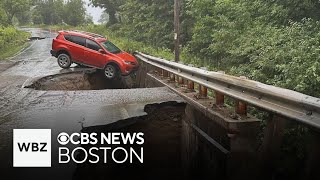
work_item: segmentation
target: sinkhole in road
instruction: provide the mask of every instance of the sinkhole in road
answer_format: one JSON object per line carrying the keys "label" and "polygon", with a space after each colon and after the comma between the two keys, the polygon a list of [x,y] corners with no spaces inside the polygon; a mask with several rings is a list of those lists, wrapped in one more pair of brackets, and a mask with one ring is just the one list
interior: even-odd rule
{"label": "sinkhole in road", "polygon": [[[182,121],[185,116],[185,103],[169,102],[165,102],[165,103],[146,105],[144,110],[148,114],[145,116],[132,118],[119,121],[115,123],[103,126],[87,127],[82,129],[82,132],[86,133],[90,133],[94,132],[98,134],[102,133],[102,132],[106,134],[110,132],[131,133],[144,132],[144,144],[142,145],[144,154],[143,165],[135,158],[132,164],[128,161],[123,164],[117,164],[111,161],[111,155],[107,157],[108,161],[107,163],[90,164],[89,162],[78,165],[74,174],[74,179],[78,180],[87,179],[180,179],[184,176],[185,172],[183,168],[181,148],[182,144],[181,138],[182,134]],[[120,145],[129,151],[129,147],[133,147],[139,153],[141,149],[141,145]],[[119,159],[123,158],[124,154],[120,152],[119,154],[115,154],[115,158]],[[91,145],[83,145],[82,147],[88,150],[94,146]],[[79,153],[76,158],[83,159],[84,154]],[[102,160],[104,155],[101,151],[98,155],[99,155]],[[98,146],[103,147],[103,145],[99,145]]]}
{"label": "sinkhole in road", "polygon": [[65,91],[88,90],[114,89],[127,89],[135,87],[134,80],[131,76],[121,77],[114,80],[110,80],[104,77],[103,72],[96,70],[87,70],[83,71],[76,71],[65,73],[47,76],[38,79],[25,88],[32,88],[37,90],[52,91],[56,91],[60,90]]}
{"label": "sinkhole in road", "polygon": [[37,40],[41,40],[46,39],[46,37],[42,37],[34,36],[32,37],[31,38],[30,36],[29,41]]}

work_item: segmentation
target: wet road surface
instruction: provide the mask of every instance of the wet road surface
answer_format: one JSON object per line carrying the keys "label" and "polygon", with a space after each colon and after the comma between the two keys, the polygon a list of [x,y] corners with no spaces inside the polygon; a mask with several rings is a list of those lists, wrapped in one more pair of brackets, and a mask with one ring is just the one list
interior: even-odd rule
{"label": "wet road surface", "polygon": [[[61,69],[58,65],[55,58],[50,56],[51,43],[56,34],[38,29],[25,29],[31,32],[33,36],[46,37],[44,40],[35,40],[30,42],[30,46],[6,62],[0,62],[0,163],[1,171],[13,179],[20,176],[4,169],[12,167],[12,137],[13,129],[52,129],[52,166],[58,168],[65,172],[59,175],[48,168],[42,171],[47,173],[43,177],[35,176],[40,178],[57,177],[61,179],[71,179],[73,165],[71,164],[65,169],[57,166],[57,158],[55,152],[57,152],[57,143],[56,138],[59,133],[64,132],[71,133],[78,132],[84,127],[88,127],[108,124],[120,120],[138,116],[145,115],[144,108],[146,104],[150,104],[171,101],[182,101],[179,97],[166,88],[134,89],[108,90],[74,91],[40,91],[23,87],[30,85],[35,80],[45,76],[74,71],[82,71],[87,69],[73,67],[67,70]],[[12,171],[26,177],[30,176],[34,177],[37,169],[25,169],[17,168]]]}

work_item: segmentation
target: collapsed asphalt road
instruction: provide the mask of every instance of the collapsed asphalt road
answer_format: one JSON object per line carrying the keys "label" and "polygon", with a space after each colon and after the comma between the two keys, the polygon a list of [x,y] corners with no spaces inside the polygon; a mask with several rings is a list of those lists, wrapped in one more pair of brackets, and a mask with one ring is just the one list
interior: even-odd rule
{"label": "collapsed asphalt road", "polygon": [[[166,88],[134,89],[118,89],[71,91],[55,91],[37,90],[30,88],[25,88],[38,79],[52,75],[89,70],[85,68],[75,68],[75,64],[69,69],[61,69],[58,65],[55,58],[50,56],[51,43],[56,34],[38,29],[24,29],[29,31],[36,37],[46,37],[42,40],[36,39],[30,42],[30,46],[6,62],[0,62],[0,163],[1,173],[11,176],[11,180],[16,176],[6,169],[12,167],[12,137],[13,129],[52,129],[52,137],[56,137],[61,132],[65,132],[69,133],[78,132],[84,127],[100,126],[112,123],[116,121],[133,117],[145,115],[144,108],[147,104],[159,103],[169,101],[182,101],[179,97],[171,92]],[[45,169],[46,174],[43,178],[53,177],[61,179],[71,179],[73,165],[69,165],[70,167],[65,169],[61,168],[62,174],[57,174],[49,169]],[[26,169],[20,169],[16,168],[13,172],[22,174],[28,179],[28,177],[34,177],[36,170]],[[52,140],[52,152],[54,152],[58,142]],[[52,167],[57,167],[57,159],[52,158]]]}

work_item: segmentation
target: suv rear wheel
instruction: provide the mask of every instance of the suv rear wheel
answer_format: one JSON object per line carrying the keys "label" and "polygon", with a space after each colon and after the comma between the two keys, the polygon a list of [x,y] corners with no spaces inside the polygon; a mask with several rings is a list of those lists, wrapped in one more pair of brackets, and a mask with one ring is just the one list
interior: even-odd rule
{"label": "suv rear wheel", "polygon": [[104,76],[108,79],[115,79],[117,77],[118,71],[117,67],[113,66],[115,65],[110,64],[106,66],[104,70]]}
{"label": "suv rear wheel", "polygon": [[68,54],[62,53],[63,54],[59,54],[58,58],[57,56],[58,65],[62,68],[66,69],[70,67],[72,63],[71,60],[70,56]]}

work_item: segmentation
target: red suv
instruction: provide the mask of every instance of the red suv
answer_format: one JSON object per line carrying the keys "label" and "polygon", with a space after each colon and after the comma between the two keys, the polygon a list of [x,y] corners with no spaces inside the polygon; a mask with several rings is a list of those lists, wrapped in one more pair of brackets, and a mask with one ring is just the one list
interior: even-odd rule
{"label": "red suv", "polygon": [[102,69],[106,78],[113,79],[119,75],[128,75],[137,70],[139,65],[135,57],[121,50],[111,42],[101,35],[96,34],[87,32],[79,31],[59,31],[59,35],[54,39],[53,39],[51,52],[52,56],[56,57],[59,65],[62,68],[69,68],[73,62],[82,65]]}

